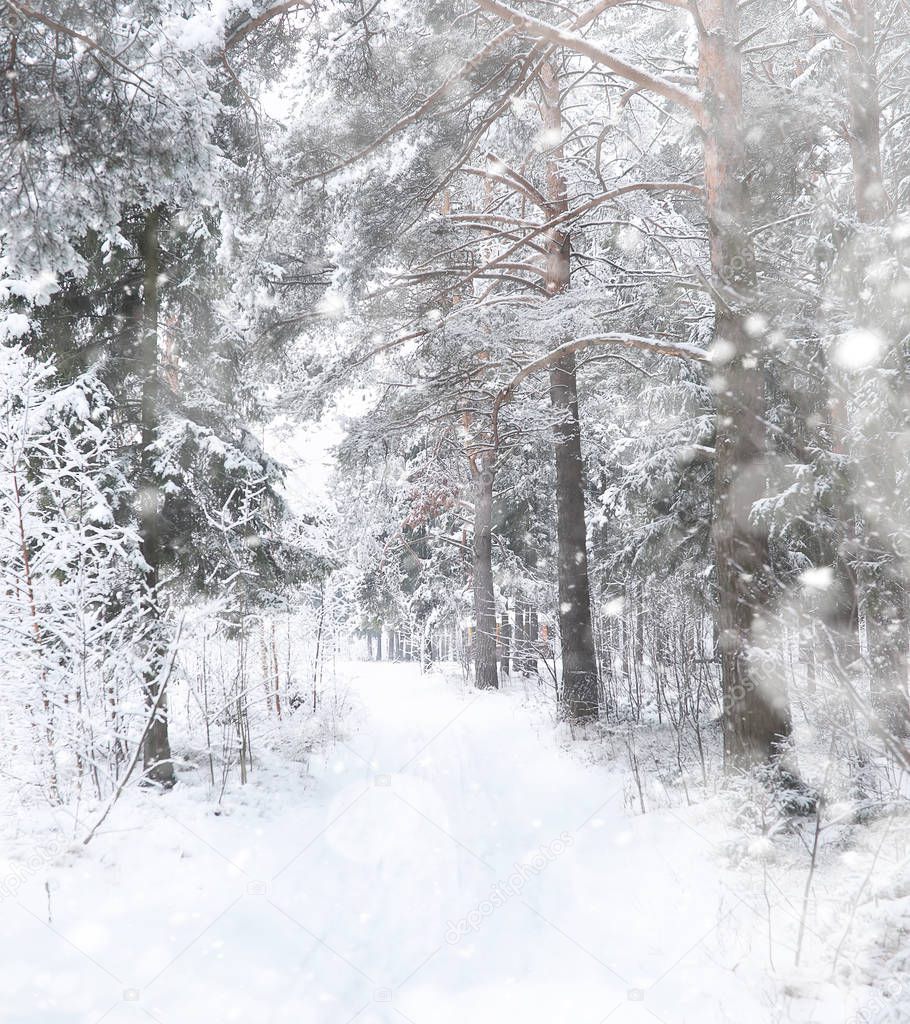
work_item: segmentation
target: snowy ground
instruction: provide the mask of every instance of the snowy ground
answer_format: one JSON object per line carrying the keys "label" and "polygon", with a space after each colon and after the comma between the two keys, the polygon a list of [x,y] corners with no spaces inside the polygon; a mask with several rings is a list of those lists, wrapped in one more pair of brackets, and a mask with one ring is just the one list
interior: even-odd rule
{"label": "snowy ground", "polygon": [[732,869],[722,855],[730,824],[718,819],[717,803],[631,815],[623,800],[629,781],[622,768],[589,766],[558,747],[547,724],[515,692],[479,693],[436,675],[422,677],[414,665],[351,665],[350,686],[359,709],[349,735],[308,765],[271,759],[244,788],[234,787],[217,815],[199,773],[185,773],[178,789],[165,796],[135,791],[118,805],[105,828],[85,850],[11,848],[0,903],[0,1020],[14,1024],[116,1024],[149,1020],[170,1024],[242,1020],[256,1024],[499,1023],[593,1024],[648,1021],[682,1024],[871,1020],[872,991],[835,987],[819,967],[836,934],[823,934],[810,914],[803,968],[792,968],[802,876],[787,884],[767,871]]}

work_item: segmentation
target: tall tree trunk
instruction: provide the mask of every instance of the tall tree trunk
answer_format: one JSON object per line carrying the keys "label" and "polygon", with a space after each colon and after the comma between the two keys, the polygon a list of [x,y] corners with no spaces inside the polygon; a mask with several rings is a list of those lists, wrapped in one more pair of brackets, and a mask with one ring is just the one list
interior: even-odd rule
{"label": "tall tree trunk", "polygon": [[847,95],[850,113],[849,140],[853,170],[854,190],[857,214],[861,223],[874,223],[886,217],[889,205],[883,179],[881,153],[881,110],[879,98],[879,84],[875,53],[875,24],[873,6],[868,0],[853,0],[847,6],[852,41],[844,45],[847,75]]}
{"label": "tall tree trunk", "polygon": [[[598,710],[598,670],[592,622],[586,541],[584,464],[582,458],[575,355],[570,354],[550,369],[550,398],[556,417],[554,428],[556,477],[559,615],[563,686],[563,710],[571,719],[595,718]],[[546,288],[550,297],[564,292],[570,284],[570,239],[568,233],[554,230],[549,233]],[[560,84],[552,62],[546,62],[541,69],[541,111],[545,132],[554,139],[561,138],[563,131]],[[568,209],[566,182],[563,171],[564,152],[561,141],[550,150],[546,165],[547,195],[551,216],[564,214]]]}
{"label": "tall tree trunk", "polygon": [[142,383],[141,402],[141,445],[139,479],[139,518],[141,551],[145,564],[145,610],[151,624],[151,635],[144,681],[145,700],[150,710],[157,705],[158,710],[147,732],[143,748],[143,765],[145,778],[164,787],[172,787],[175,782],[168,732],[167,701],[165,672],[166,646],[160,606],[161,518],[159,485],[154,466],[154,446],[159,430],[158,342],[159,300],[158,296],[160,211],[156,209],[146,214],[141,241],[141,253],[144,265],[143,301],[141,307],[139,362]]}
{"label": "tall tree trunk", "polygon": [[579,427],[574,354],[570,354],[550,370],[550,395],[553,408],[564,413],[556,423],[556,489],[558,550],[557,557],[560,634],[562,658],[563,700],[565,712],[572,718],[583,719],[596,716],[598,707],[598,675],[592,623],[586,544],[586,527],[584,511],[584,475]]}
{"label": "tall tree trunk", "polygon": [[762,339],[746,330],[746,320],[756,287],[754,253],[749,231],[748,198],[744,184],[745,162],[739,29],[736,0],[701,0],[699,78],[705,105],[704,144],[705,182],[712,274],[716,297],[714,353],[718,364],[716,470],[714,512],[714,535],[718,596],[718,620],[722,670],[724,755],[727,769],[742,770],[774,760],[791,729],[787,690],[782,671],[762,671],[761,628],[767,623],[773,591],[766,529],[752,520],[752,507],[764,495],[766,445]]}
{"label": "tall tree trunk", "polygon": [[493,468],[493,452],[485,451],[473,460],[474,506],[474,576],[473,585],[476,634],[475,639],[475,680],[477,688],[499,688],[497,664],[496,639],[496,617],[495,596],[492,565],[492,526],[494,473]]}
{"label": "tall tree trunk", "polygon": [[[879,458],[864,445],[860,458],[874,462],[874,467],[860,466],[859,477],[867,479],[875,493],[862,509],[864,561],[876,566],[860,575],[862,605],[865,613],[871,683],[870,693],[874,710],[891,733],[903,737],[910,734],[910,706],[907,689],[910,618],[908,614],[908,582],[906,568],[889,535],[888,521],[900,521],[905,510],[896,507],[899,490],[895,461],[886,447]],[[849,138],[857,216],[862,225],[878,225],[889,216],[890,206],[883,178],[881,152],[881,112],[878,70],[876,64],[876,29],[873,4],[868,0],[856,0],[847,7],[851,41],[844,44],[848,101],[850,113]],[[865,275],[866,254],[855,253],[855,288],[861,329],[880,329],[884,336],[895,335],[895,325],[880,307],[880,296],[869,298]],[[893,428],[896,436],[902,436],[905,422]],[[906,410],[896,409],[898,418],[904,418]],[[869,254],[869,262],[874,264],[877,254]]]}

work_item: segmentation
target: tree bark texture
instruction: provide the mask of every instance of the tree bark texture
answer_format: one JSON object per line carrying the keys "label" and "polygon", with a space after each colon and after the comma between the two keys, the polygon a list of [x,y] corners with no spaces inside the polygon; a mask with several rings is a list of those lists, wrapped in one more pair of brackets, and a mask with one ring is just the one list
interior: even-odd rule
{"label": "tree bark texture", "polygon": [[[551,405],[556,415],[554,428],[556,481],[559,613],[562,666],[562,700],[564,713],[575,720],[596,717],[598,710],[599,679],[592,621],[586,540],[584,463],[582,457],[575,354],[570,353],[551,368],[549,376]],[[550,297],[564,292],[570,284],[570,238],[567,232],[555,230],[549,233],[546,288]],[[561,138],[563,130],[560,83],[552,62],[545,62],[540,73],[542,99],[541,106],[544,129],[554,139]],[[551,216],[564,214],[568,209],[566,182],[563,171],[563,145],[558,141],[549,152],[546,169],[547,193]]]}
{"label": "tree bark texture", "polygon": [[754,252],[749,232],[749,199],[745,185],[745,158],[739,30],[736,0],[704,0],[699,6],[701,13],[699,79],[704,99],[704,172],[713,284],[716,294],[715,341],[717,425],[714,530],[719,637],[722,672],[724,756],[727,769],[738,772],[776,759],[791,730],[788,695],[782,671],[762,671],[771,653],[761,650],[763,628],[769,624],[773,591],[766,528],[754,521],[751,510],[765,492],[767,444],[765,424],[765,393],[761,336],[749,332],[746,323],[756,284]]}
{"label": "tree bark texture", "polygon": [[141,443],[139,485],[139,519],[141,552],[145,563],[145,601],[152,628],[144,681],[145,700],[150,712],[157,707],[143,744],[143,766],[146,779],[165,787],[174,786],[175,779],[168,734],[166,681],[164,677],[166,653],[161,618],[159,585],[162,554],[161,545],[161,498],[154,463],[154,446],[159,430],[158,343],[159,299],[158,284],[160,258],[159,236],[160,212],[156,209],[146,215],[141,242],[141,253],[144,265],[143,301],[141,305],[140,342],[138,359],[142,382],[141,401]]}
{"label": "tree bark texture", "polygon": [[497,663],[496,638],[496,611],[492,561],[492,537],[493,485],[494,477],[492,452],[484,452],[474,459],[474,578],[473,583],[475,622],[475,683],[478,688],[499,688]]}

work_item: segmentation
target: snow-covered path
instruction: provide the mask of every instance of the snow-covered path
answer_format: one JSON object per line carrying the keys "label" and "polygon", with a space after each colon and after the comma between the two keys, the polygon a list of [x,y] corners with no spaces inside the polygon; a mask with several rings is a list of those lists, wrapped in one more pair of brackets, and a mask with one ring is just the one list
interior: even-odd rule
{"label": "snow-covered path", "polygon": [[[0,1020],[26,1024],[115,1024],[138,1021],[187,1024],[240,1020],[257,1024],[372,1024],[376,1022],[570,1024],[647,1021],[749,1024],[777,1020],[777,984],[765,977],[767,924],[756,896],[733,891],[716,864],[712,843],[692,822],[670,811],[632,817],[624,810],[622,774],[587,766],[556,748],[547,728],[537,729],[515,693],[478,693],[401,665],[353,665],[351,686],[361,707],[355,735],[309,767],[316,781],[280,767],[255,774],[251,784],[228,798],[228,813],[215,817],[201,785],[188,782],[166,797],[143,793],[117,807],[109,831],[63,868],[40,869],[2,904],[0,984],[6,994]],[[783,1019],[813,1019],[809,1007],[791,1005]]]}

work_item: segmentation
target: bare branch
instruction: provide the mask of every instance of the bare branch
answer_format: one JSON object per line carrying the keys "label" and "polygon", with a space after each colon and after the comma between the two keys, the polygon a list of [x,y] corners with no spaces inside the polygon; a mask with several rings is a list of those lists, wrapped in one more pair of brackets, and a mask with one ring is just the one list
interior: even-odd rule
{"label": "bare branch", "polygon": [[807,6],[813,11],[829,32],[841,41],[851,46],[855,46],[857,41],[851,29],[837,18],[826,6],[821,0],[806,0]]}
{"label": "bare branch", "polygon": [[332,175],[368,156],[406,128],[415,123],[437,103],[450,93],[462,80],[468,74],[505,41],[515,34],[515,30],[510,28],[498,34],[479,51],[466,61],[438,87],[434,90],[411,112],[397,121],[366,146],[351,156],[323,171],[300,179],[296,184],[300,185]]}
{"label": "bare branch", "polygon": [[579,206],[563,213],[534,228],[496,257],[479,268],[458,284],[462,285],[468,283],[476,277],[482,276],[491,269],[496,267],[526,245],[534,238],[564,224],[576,219],[597,206],[634,191],[681,191],[701,197],[704,191],[698,186],[682,182],[640,182],[628,184],[601,194]]}
{"label": "bare branch", "polygon": [[[516,34],[516,29],[511,27],[499,33],[463,64],[438,87],[425,98],[413,111],[397,121],[364,148],[322,172],[299,179],[296,184],[300,185],[332,175],[348,167],[371,154],[396,135],[419,120],[434,106],[460,84],[463,79],[489,55]],[[569,27],[577,30],[588,24],[607,8],[619,5],[627,0],[598,0],[600,1],[569,23]]]}
{"label": "bare branch", "polygon": [[494,447],[498,444],[498,430],[499,412],[502,405],[510,401],[521,384],[532,375],[546,370],[567,356],[586,349],[607,346],[639,350],[692,362],[709,363],[710,357],[707,351],[691,344],[671,342],[620,332],[587,336],[563,344],[523,367],[497,395],[492,408]]}
{"label": "bare branch", "polygon": [[459,170],[465,174],[478,176],[505,184],[512,190],[521,194],[545,213],[549,212],[549,205],[541,193],[530,183],[515,176],[498,173],[492,170],[470,166],[464,166]]}
{"label": "bare branch", "polygon": [[153,86],[135,70],[125,63],[115,54],[105,48],[96,40],[36,10],[20,0],[7,0],[9,7],[15,12],[26,18],[36,22],[55,32],[81,43],[89,49],[94,51],[103,56],[144,86],[153,90]]}
{"label": "bare branch", "polygon": [[287,0],[287,2],[280,3],[267,9],[255,17],[248,16],[237,25],[227,34],[223,48],[224,52],[239,44],[249,35],[268,22],[276,18],[304,9],[312,9],[312,0]]}
{"label": "bare branch", "polygon": [[636,85],[654,92],[693,114],[699,123],[703,122],[705,112],[700,97],[694,93],[671,83],[642,69],[626,63],[608,51],[578,35],[521,13],[497,0],[477,0],[478,6],[512,23],[515,28],[537,38],[574,51],[607,68]]}

